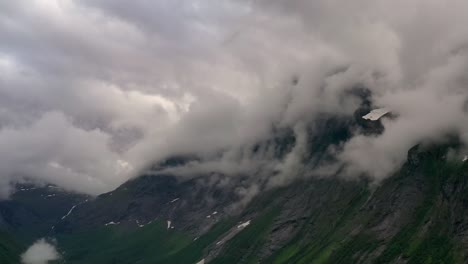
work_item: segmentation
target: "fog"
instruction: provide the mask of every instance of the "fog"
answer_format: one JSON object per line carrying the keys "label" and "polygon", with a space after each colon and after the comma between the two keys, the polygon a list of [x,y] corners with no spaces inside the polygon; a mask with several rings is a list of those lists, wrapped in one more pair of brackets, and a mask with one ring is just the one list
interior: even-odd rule
{"label": "fog", "polygon": [[60,256],[55,247],[55,246],[49,243],[44,239],[39,239],[28,248],[21,256],[21,260],[23,264],[46,264],[52,261],[60,259]]}

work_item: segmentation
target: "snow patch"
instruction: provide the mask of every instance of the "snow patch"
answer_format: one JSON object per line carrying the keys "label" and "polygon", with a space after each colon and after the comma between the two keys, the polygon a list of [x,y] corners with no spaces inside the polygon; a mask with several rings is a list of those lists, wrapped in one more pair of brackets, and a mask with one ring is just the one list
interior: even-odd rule
{"label": "snow patch", "polygon": [[74,209],[77,205],[76,205],[72,206],[72,207],[68,212],[68,213],[61,218],[63,220],[71,214]]}
{"label": "snow patch", "polygon": [[21,188],[18,190],[23,191],[28,191],[38,189],[36,188]]}
{"label": "snow patch", "polygon": [[195,264],[205,264],[205,259],[203,259],[198,262]]}
{"label": "snow patch", "polygon": [[242,229],[250,225],[251,220],[249,220],[237,226],[238,229]]}
{"label": "snow patch", "polygon": [[362,118],[368,120],[372,121],[376,121],[383,117],[385,115],[390,112],[388,109],[384,108],[379,108],[381,109],[375,109],[371,111],[371,112],[366,115],[362,116]]}
{"label": "snow patch", "polygon": [[464,162],[468,161],[468,155],[465,155],[462,161]]}
{"label": "snow patch", "polygon": [[167,223],[167,229],[170,229],[171,228],[171,224],[172,222],[168,220]]}
{"label": "snow patch", "polygon": [[152,223],[154,221],[150,221],[145,224],[140,223],[140,221],[139,220],[135,220],[135,221],[139,228],[145,227],[144,226]]}
{"label": "snow patch", "polygon": [[117,225],[121,222],[115,222],[111,221],[111,222],[105,224],[105,226],[112,225]]}
{"label": "snow patch", "polygon": [[139,220],[137,220],[135,221],[139,228],[146,226],[144,224],[140,224]]}
{"label": "snow patch", "polygon": [[213,212],[209,215],[206,216],[207,219],[208,217],[208,219],[216,216],[218,213],[219,212],[215,211]]}
{"label": "snow patch", "polygon": [[181,198],[176,198],[169,203],[173,203],[179,200]]}

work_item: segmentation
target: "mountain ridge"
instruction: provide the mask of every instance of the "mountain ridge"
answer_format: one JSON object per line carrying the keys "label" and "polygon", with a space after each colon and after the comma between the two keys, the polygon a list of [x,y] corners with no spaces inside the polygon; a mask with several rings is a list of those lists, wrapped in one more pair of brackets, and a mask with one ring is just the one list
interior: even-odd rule
{"label": "mountain ridge", "polygon": [[[390,177],[377,184],[365,177],[348,179],[338,175],[326,177],[299,177],[284,185],[265,189],[246,201],[238,189],[251,185],[250,177],[234,177],[220,174],[202,175],[182,180],[170,174],[162,174],[157,170],[128,181],[113,191],[94,198],[75,197],[65,193],[59,210],[54,211],[48,224],[54,223],[50,230],[38,225],[32,227],[35,232],[21,242],[31,241],[42,236],[55,237],[62,259],[57,263],[196,263],[202,261],[206,263],[350,263],[412,263],[464,263],[468,258],[465,253],[468,246],[468,198],[465,194],[468,188],[468,162],[449,158],[449,151],[460,147],[456,138],[444,144],[419,144],[410,149],[404,166]],[[327,151],[330,146],[347,140],[353,130],[360,129],[362,133],[382,133],[380,122],[361,121],[362,114],[368,110],[357,110],[353,119],[322,119],[310,134],[310,155],[305,157],[312,167],[334,159]],[[45,188],[33,192],[40,200],[33,197],[22,200],[27,213],[31,211],[31,205],[50,195],[58,195]],[[296,142],[286,137],[286,141],[280,141],[278,156]],[[165,166],[178,166],[187,164],[182,156],[172,161],[161,163]],[[17,236],[21,233],[12,228],[10,232]],[[46,207],[56,207],[55,203],[45,203]],[[21,192],[12,201],[21,200]]]}

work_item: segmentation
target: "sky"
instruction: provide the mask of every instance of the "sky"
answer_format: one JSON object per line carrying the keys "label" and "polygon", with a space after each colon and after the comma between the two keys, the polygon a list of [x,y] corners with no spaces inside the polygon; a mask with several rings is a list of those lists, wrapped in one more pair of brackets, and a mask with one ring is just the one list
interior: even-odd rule
{"label": "sky", "polygon": [[[251,173],[252,169],[270,162],[269,156],[254,159],[243,148],[270,136],[273,127],[293,129],[299,142],[305,142],[305,127],[323,114],[352,115],[358,102],[340,96],[357,84],[365,85],[372,93],[373,106],[389,108],[398,115],[397,119],[383,121],[385,132],[378,136],[368,136],[357,133],[336,154],[337,162],[345,165],[350,176],[364,173],[377,180],[387,177],[405,161],[408,149],[419,142],[444,140],[450,134],[458,135],[464,143],[468,143],[468,49],[468,2],[461,0],[359,0],[348,2],[333,0],[133,0],[19,0],[0,2],[0,197],[8,197],[15,183],[27,181],[53,183],[68,190],[95,195],[110,191],[158,161],[172,155],[191,153],[206,157],[198,169],[214,168],[226,174]],[[284,178],[291,174],[305,147],[298,144],[285,159],[270,165],[280,169]],[[209,160],[221,152],[223,157]]]}

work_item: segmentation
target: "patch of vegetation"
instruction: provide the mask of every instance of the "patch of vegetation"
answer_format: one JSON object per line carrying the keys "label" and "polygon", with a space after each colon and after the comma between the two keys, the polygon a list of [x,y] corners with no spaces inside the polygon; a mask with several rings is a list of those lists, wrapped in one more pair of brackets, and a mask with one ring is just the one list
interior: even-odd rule
{"label": "patch of vegetation", "polygon": [[167,230],[165,223],[159,221],[138,229],[130,231],[121,230],[116,227],[107,226],[91,232],[69,235],[58,236],[60,248],[64,257],[65,263],[86,263],[90,264],[117,263],[122,264],[129,263],[166,263],[162,261],[171,255],[176,253],[188,245],[192,242],[191,238],[174,230]]}
{"label": "patch of vegetation", "polygon": [[264,243],[269,230],[274,219],[278,214],[280,212],[278,208],[273,208],[265,213],[261,216],[253,220],[251,224],[230,240],[226,244],[221,256],[210,263],[217,264],[227,264],[231,263],[235,264],[242,263],[256,263],[257,251]]}
{"label": "patch of vegetation", "polygon": [[359,256],[356,255],[364,255],[367,253],[372,252],[378,248],[380,242],[377,239],[370,235],[363,234],[359,234],[348,241],[342,245],[335,251],[331,254],[330,258],[327,259],[327,263],[345,263]]}
{"label": "patch of vegetation", "polygon": [[390,242],[384,251],[375,262],[378,263],[389,263],[398,256],[403,256],[410,263],[455,263],[455,257],[453,253],[454,243],[449,235],[449,229],[446,217],[448,213],[443,206],[436,202],[441,198],[443,191],[442,187],[444,182],[450,181],[453,176],[458,177],[464,169],[464,166],[458,162],[447,162],[436,155],[430,155],[422,165],[429,187],[426,193],[424,201],[416,210],[412,218],[411,223],[404,227]]}
{"label": "patch of vegetation", "polygon": [[[305,226],[292,241],[282,250],[277,254],[271,258],[271,262],[276,264],[285,263],[331,263],[330,258],[335,255],[335,251],[340,248],[340,241],[346,240],[346,236],[354,226],[355,223],[353,219],[359,209],[365,202],[370,193],[364,188],[362,189],[356,189],[351,193],[344,193],[345,197],[349,197],[349,200],[344,199],[337,204],[340,209],[328,213],[320,212],[315,217],[311,217],[310,221],[312,229],[309,230],[310,226]],[[315,236],[309,237],[311,233]],[[332,189],[330,193],[335,193]]]}
{"label": "patch of vegetation", "polygon": [[3,232],[0,232],[0,263],[5,264],[15,264],[20,263],[20,255],[25,248],[14,240],[7,234]]}
{"label": "patch of vegetation", "polygon": [[[458,245],[451,234],[450,218],[454,210],[448,208],[448,202],[442,203],[443,199],[466,199],[461,197],[453,198],[457,195],[467,197],[466,192],[459,191],[468,185],[466,174],[468,170],[468,164],[456,161],[446,161],[444,157],[445,149],[440,148],[424,152],[416,164],[406,164],[400,172],[388,180],[378,189],[379,195],[385,197],[385,192],[389,192],[387,195],[399,190],[399,184],[412,184],[424,189],[424,195],[419,206],[415,209],[410,217],[410,222],[405,226],[390,240],[381,254],[379,252],[384,242],[379,240],[368,232],[369,228],[377,225],[386,218],[386,211],[358,211],[364,201],[358,196],[353,197],[345,211],[335,212],[334,216],[323,217],[321,212],[309,218],[315,231],[306,227],[282,250],[271,258],[269,263],[281,264],[282,263],[392,263],[396,258],[401,257],[410,264],[425,263],[462,263],[461,255],[457,254]],[[348,237],[352,230],[360,225],[363,229],[354,236]],[[457,193],[451,193],[453,186],[459,189]],[[345,199],[352,196],[342,194],[340,198]],[[422,183],[420,179],[414,175],[424,175]],[[332,220],[325,224],[321,221],[325,219]],[[334,206],[341,208],[337,201]],[[450,186],[448,190],[444,190],[444,186]],[[366,199],[368,194],[362,196]]]}
{"label": "patch of vegetation", "polygon": [[204,258],[204,253],[208,246],[212,244],[232,227],[235,226],[236,222],[235,220],[227,220],[217,224],[206,234],[197,239],[176,253],[172,255],[165,259],[163,263],[167,264],[171,263],[175,264],[182,263],[195,263]]}

